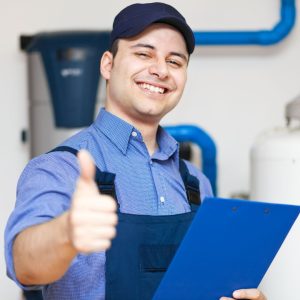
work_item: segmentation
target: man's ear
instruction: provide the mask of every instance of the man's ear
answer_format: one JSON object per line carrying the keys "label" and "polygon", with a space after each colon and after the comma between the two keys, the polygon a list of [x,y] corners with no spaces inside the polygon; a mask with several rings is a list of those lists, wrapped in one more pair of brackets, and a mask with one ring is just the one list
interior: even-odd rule
{"label": "man's ear", "polygon": [[113,56],[111,52],[107,51],[102,55],[102,56],[100,64],[100,71],[102,76],[105,80],[109,80],[113,64]]}

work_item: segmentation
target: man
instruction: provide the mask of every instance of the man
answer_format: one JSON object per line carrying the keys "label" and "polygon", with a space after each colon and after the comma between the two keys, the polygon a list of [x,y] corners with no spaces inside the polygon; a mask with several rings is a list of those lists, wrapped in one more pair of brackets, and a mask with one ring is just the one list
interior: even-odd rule
{"label": "man", "polygon": [[[111,36],[111,50],[104,53],[101,60],[101,75],[107,80],[105,110],[101,110],[95,122],[88,128],[66,141],[57,149],[32,160],[25,169],[19,180],[16,207],[8,223],[6,233],[6,257],[9,276],[25,289],[43,286],[44,299],[151,299],[169,262],[182,238],[199,204],[199,194],[202,198],[212,195],[210,185],[202,173],[191,165],[180,162],[178,156],[178,144],[158,125],[162,117],[175,107],[181,98],[186,81],[189,56],[194,51],[194,36],[184,18],[171,6],[162,3],[133,4],[120,12],[115,19]],[[264,300],[264,296],[256,289],[234,291],[234,299],[249,299]],[[191,178],[194,183],[192,191],[185,178]],[[116,233],[117,215],[119,220]],[[93,156],[94,162],[86,150]]]}

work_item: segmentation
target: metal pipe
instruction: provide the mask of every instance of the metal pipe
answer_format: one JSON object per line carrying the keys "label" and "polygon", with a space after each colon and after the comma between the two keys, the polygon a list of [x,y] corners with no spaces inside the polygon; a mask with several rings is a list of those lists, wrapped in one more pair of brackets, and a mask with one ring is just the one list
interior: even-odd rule
{"label": "metal pipe", "polygon": [[283,40],[291,31],[295,23],[296,17],[296,0],[281,0],[281,18],[279,22],[270,30],[246,31],[209,31],[205,32],[197,31],[194,32],[196,43],[196,45],[257,45],[266,46],[275,44]]}
{"label": "metal pipe", "polygon": [[217,153],[216,146],[212,138],[202,129],[196,126],[192,125],[179,125],[177,126],[168,126],[164,127],[168,132],[171,135],[179,142],[191,142],[197,144],[201,150],[202,172],[207,176],[210,181],[214,195],[217,196],[217,186],[216,182],[217,178]]}

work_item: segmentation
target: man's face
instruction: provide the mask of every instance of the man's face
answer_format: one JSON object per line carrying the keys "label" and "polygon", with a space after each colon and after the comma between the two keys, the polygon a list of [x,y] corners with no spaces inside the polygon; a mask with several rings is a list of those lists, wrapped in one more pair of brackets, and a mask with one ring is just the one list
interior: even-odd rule
{"label": "man's face", "polygon": [[128,39],[119,39],[117,55],[113,58],[111,53],[107,52],[103,55],[101,63],[101,71],[102,75],[107,81],[107,96],[106,109],[127,121],[133,123],[137,122],[150,123],[158,123],[162,117],[176,106],[180,99],[186,82],[187,72],[188,54],[183,36],[174,28],[165,24],[153,24],[136,37]]}

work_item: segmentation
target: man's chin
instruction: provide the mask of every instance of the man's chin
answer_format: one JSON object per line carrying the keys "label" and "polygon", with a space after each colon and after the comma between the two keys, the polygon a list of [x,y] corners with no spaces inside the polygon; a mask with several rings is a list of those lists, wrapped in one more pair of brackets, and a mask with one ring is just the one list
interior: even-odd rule
{"label": "man's chin", "polygon": [[159,122],[166,113],[161,112],[163,111],[147,110],[144,109],[137,111],[137,114],[140,120],[143,121],[150,121],[155,123]]}

